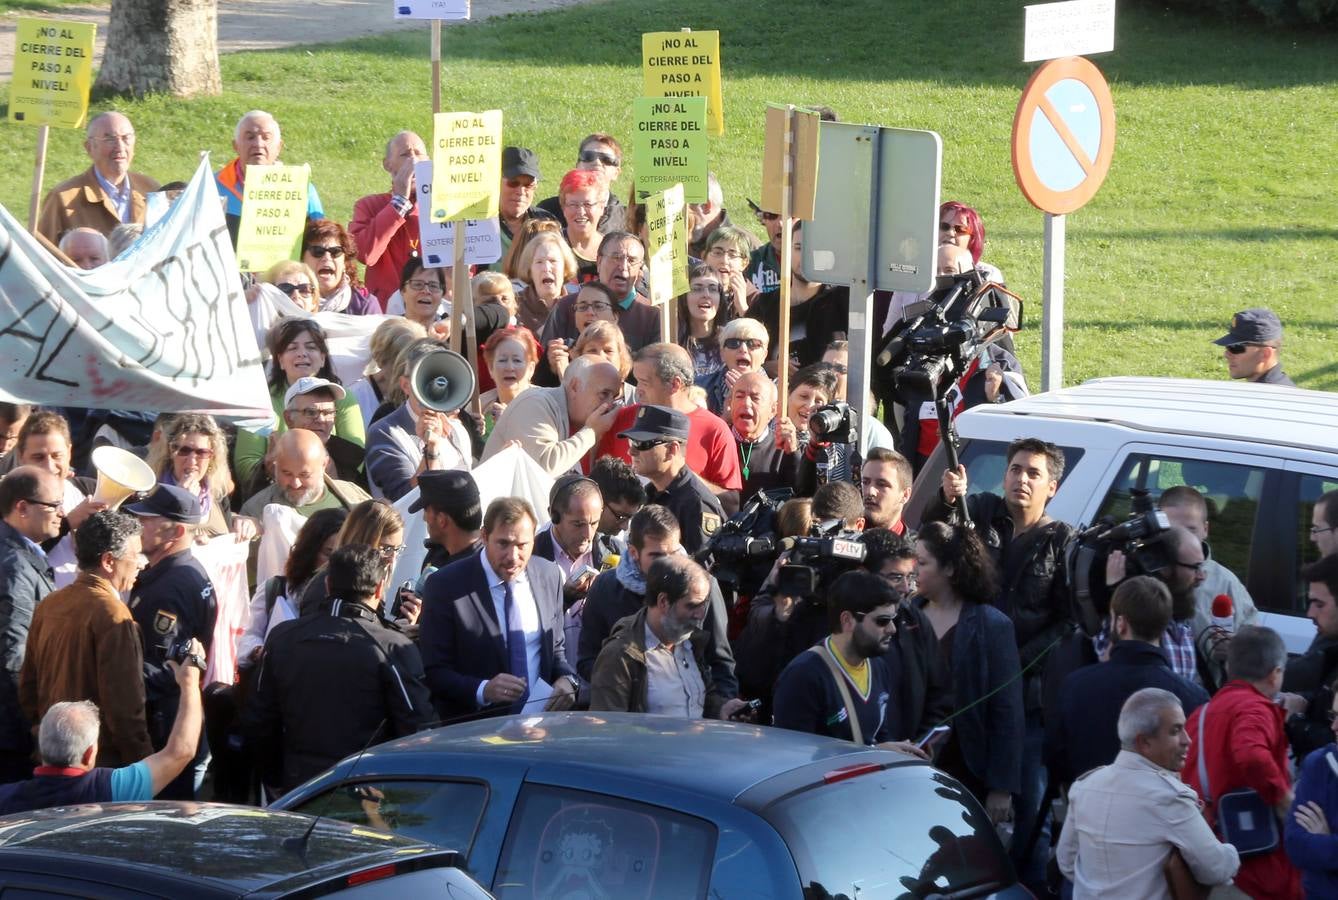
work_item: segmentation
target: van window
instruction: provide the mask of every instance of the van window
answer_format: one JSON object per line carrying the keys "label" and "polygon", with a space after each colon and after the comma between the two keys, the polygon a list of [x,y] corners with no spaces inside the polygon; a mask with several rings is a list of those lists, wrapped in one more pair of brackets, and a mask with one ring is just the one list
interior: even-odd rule
{"label": "van window", "polygon": [[541,785],[526,785],[519,794],[492,889],[498,900],[527,900],[552,897],[600,897],[674,900],[705,897],[714,855],[717,829],[712,823],[660,807],[603,795]]}
{"label": "van window", "polygon": [[1248,581],[1250,549],[1266,473],[1266,469],[1232,463],[1134,453],[1125,462],[1100,508],[1097,517],[1110,516],[1119,521],[1129,516],[1132,510],[1132,491],[1138,487],[1147,490],[1154,506],[1167,489],[1181,485],[1193,487],[1204,496],[1208,509],[1209,542],[1213,559],[1231,571],[1244,582]]}
{"label": "van window", "polygon": [[1299,480],[1299,492],[1297,532],[1297,546],[1301,549],[1297,556],[1297,583],[1301,609],[1306,609],[1308,585],[1300,580],[1299,571],[1301,567],[1318,560],[1320,555],[1312,533],[1314,509],[1319,498],[1327,492],[1338,489],[1338,479],[1321,477],[1316,475],[1302,474]]}

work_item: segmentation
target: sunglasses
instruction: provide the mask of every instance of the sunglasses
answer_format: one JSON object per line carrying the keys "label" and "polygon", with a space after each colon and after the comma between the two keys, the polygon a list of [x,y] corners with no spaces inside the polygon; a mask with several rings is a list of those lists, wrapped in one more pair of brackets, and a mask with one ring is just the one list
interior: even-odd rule
{"label": "sunglasses", "polygon": [[776,213],[760,211],[756,213],[759,220],[765,222],[773,222],[780,219],[780,215]]}
{"label": "sunglasses", "polygon": [[941,232],[950,232],[957,235],[969,235],[972,233],[969,225],[959,224],[954,224],[945,222],[941,222],[939,228]]}
{"label": "sunglasses", "polygon": [[599,151],[591,150],[584,150],[579,153],[579,161],[587,163],[598,162],[606,166],[613,167],[618,167],[620,164],[619,160],[611,154]]}
{"label": "sunglasses", "polygon": [[206,460],[212,457],[214,451],[209,448],[199,448],[184,446],[180,446],[175,448],[174,452],[177,457],[184,458],[193,456],[202,460]]}
{"label": "sunglasses", "polygon": [[1228,353],[1232,355],[1240,355],[1245,353],[1248,349],[1262,345],[1254,343],[1244,342],[1229,345],[1225,348]]}
{"label": "sunglasses", "polygon": [[640,453],[654,448],[670,442],[666,439],[652,439],[650,440],[640,441],[634,440],[630,442],[631,449],[635,452]]}
{"label": "sunglasses", "polygon": [[512,178],[505,181],[506,186],[513,189],[531,189],[535,187],[535,181],[531,178]]}
{"label": "sunglasses", "polygon": [[[877,627],[885,629],[895,621],[895,615],[881,615],[871,619]],[[854,613],[857,622],[862,622],[869,614],[860,612],[861,613]]]}
{"label": "sunglasses", "polygon": [[338,246],[328,246],[310,245],[305,248],[305,252],[316,258],[323,258],[327,255],[335,259],[343,257],[345,252],[343,248]]}
{"label": "sunglasses", "polygon": [[745,346],[748,350],[752,351],[761,350],[765,343],[759,339],[730,338],[723,341],[723,348],[731,350],[737,350]]}
{"label": "sunglasses", "polygon": [[295,293],[303,295],[311,295],[313,291],[312,285],[308,284],[296,284],[285,282],[274,285],[287,296],[291,296]]}
{"label": "sunglasses", "polygon": [[28,503],[45,507],[52,510],[58,510],[62,508],[63,504],[61,501],[46,501],[33,498],[24,498],[24,501]]}

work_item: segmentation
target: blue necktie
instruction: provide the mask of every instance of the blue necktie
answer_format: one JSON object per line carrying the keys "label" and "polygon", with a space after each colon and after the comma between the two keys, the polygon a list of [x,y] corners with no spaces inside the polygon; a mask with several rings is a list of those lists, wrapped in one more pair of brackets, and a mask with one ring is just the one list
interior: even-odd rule
{"label": "blue necktie", "polygon": [[520,615],[516,608],[511,582],[505,581],[502,584],[504,595],[504,609],[509,673],[526,680],[526,687],[517,703],[512,706],[512,712],[516,713],[521,712],[528,697],[528,670],[525,635],[520,622]]}

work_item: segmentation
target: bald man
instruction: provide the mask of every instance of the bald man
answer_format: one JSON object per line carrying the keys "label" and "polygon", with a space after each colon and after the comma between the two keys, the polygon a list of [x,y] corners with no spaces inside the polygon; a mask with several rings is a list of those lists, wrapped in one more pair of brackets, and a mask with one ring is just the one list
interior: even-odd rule
{"label": "bald man", "polygon": [[[246,167],[253,165],[278,165],[283,146],[279,124],[270,113],[260,110],[251,110],[239,120],[234,131],[233,145],[237,156],[215,174],[217,189],[225,202],[225,217],[235,245],[241,213]],[[314,186],[309,181],[307,190],[308,198],[308,219],[321,219],[325,217],[320,199]]]}
{"label": "bald man", "polygon": [[514,440],[553,478],[578,468],[611,427],[620,407],[623,381],[617,368],[598,357],[582,356],[569,363],[561,386],[549,388],[532,387],[514,399],[496,423],[480,460],[486,461]]}
{"label": "bald man", "polygon": [[242,508],[242,515],[260,519],[266,504],[276,503],[293,508],[303,516],[308,516],[321,509],[339,507],[347,509],[370,498],[366,491],[351,482],[331,478],[326,473],[328,458],[325,446],[318,435],[306,429],[293,429],[283,433],[275,442],[273,469],[274,483],[247,500]]}
{"label": "bald man", "polygon": [[736,381],[729,394],[731,420],[743,482],[741,496],[745,501],[760,490],[794,485],[797,476],[798,444],[795,428],[787,417],[776,421],[777,389],[766,373],[759,371],[745,374]]}
{"label": "bald man", "polygon": [[37,232],[56,246],[68,231],[87,226],[105,237],[122,223],[144,223],[147,194],[159,189],[159,183],[150,177],[130,171],[135,149],[136,136],[130,121],[119,112],[106,112],[92,118],[87,127],[84,148],[93,164],[87,171],[55,186],[45,198],[38,218]]}
{"label": "bald man", "polygon": [[356,202],[349,228],[358,248],[358,259],[366,265],[364,280],[369,290],[380,301],[383,309],[391,296],[398,290],[401,270],[410,257],[416,254],[420,234],[414,165],[429,158],[423,139],[414,132],[405,130],[395,135],[386,145],[382,166],[392,179],[390,192],[364,196]]}
{"label": "bald man", "polygon": [[106,237],[94,228],[88,227],[80,227],[67,232],[61,239],[58,246],[78,269],[91,270],[107,263],[109,258],[109,246]]}

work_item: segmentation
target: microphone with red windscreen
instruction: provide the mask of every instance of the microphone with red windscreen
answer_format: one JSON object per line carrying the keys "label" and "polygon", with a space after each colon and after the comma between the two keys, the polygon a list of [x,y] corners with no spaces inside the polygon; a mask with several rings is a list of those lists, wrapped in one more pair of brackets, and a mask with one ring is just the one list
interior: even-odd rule
{"label": "microphone with red windscreen", "polygon": [[1211,613],[1214,627],[1227,634],[1234,633],[1234,624],[1233,605],[1231,597],[1226,594],[1219,594],[1212,600]]}

